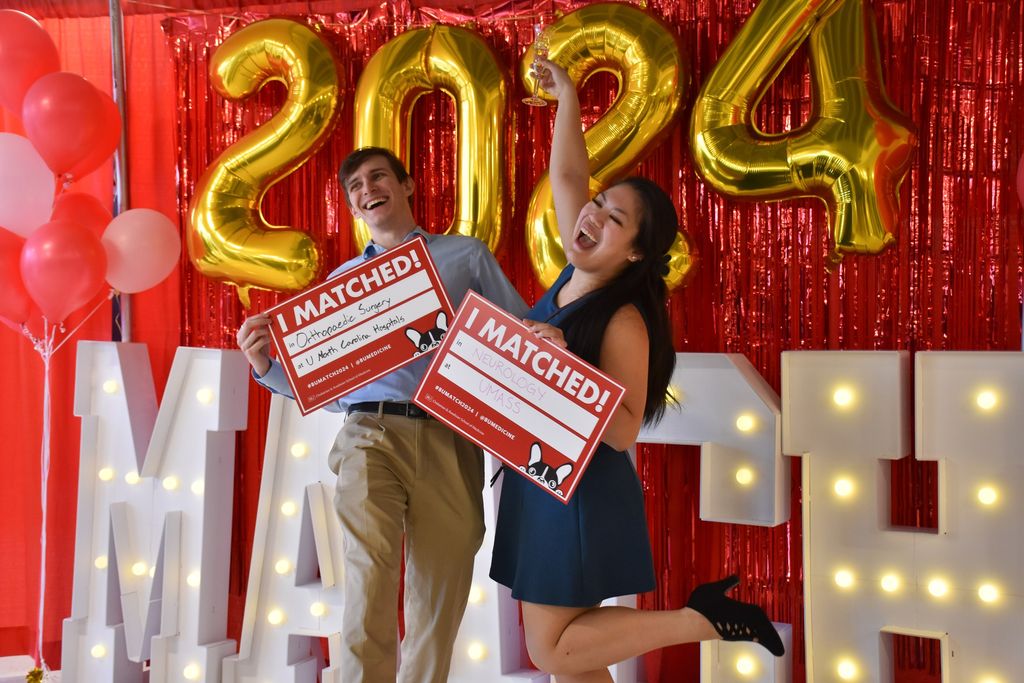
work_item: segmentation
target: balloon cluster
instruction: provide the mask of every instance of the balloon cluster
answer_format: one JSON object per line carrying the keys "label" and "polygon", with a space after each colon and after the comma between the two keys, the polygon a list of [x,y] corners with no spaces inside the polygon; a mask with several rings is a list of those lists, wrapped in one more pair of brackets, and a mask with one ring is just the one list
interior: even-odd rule
{"label": "balloon cluster", "polygon": [[121,119],[115,102],[79,75],[60,71],[58,51],[44,28],[32,16],[13,10],[0,10],[0,105],[22,120],[25,136],[0,131],[0,321],[27,332],[26,323],[40,314],[47,323],[58,323],[99,294],[105,282],[118,291],[130,293],[148,289],[166,277],[177,262],[181,244],[176,228],[166,216],[147,209],[128,210],[112,220],[110,212],[93,195],[65,190],[73,182],[98,168],[116,149],[121,135]]}

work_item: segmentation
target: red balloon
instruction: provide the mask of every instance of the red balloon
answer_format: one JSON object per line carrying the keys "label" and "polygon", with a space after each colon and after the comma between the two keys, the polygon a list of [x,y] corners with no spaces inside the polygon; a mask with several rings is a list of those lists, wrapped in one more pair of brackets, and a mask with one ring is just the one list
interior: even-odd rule
{"label": "red balloon", "polygon": [[58,71],[60,67],[58,50],[44,28],[31,16],[15,10],[0,10],[0,105],[17,116],[21,115],[24,96],[30,87],[43,75]]}
{"label": "red balloon", "polygon": [[58,220],[42,225],[27,238],[20,259],[20,269],[26,290],[50,322],[58,322],[93,298],[103,286],[106,267],[106,254],[98,237],[87,229],[66,220]]}
{"label": "red balloon", "polygon": [[32,303],[23,283],[20,268],[20,258],[25,240],[18,236],[0,227],[0,317],[18,326],[27,321],[32,311]]}
{"label": "red balloon", "polygon": [[1018,163],[1016,179],[1016,187],[1019,201],[1023,207],[1024,205],[1024,155],[1023,153]]}
{"label": "red balloon", "polygon": [[65,220],[81,226],[89,230],[101,238],[104,231],[112,219],[112,214],[101,202],[92,195],[82,192],[64,192],[55,199],[51,216],[51,220]]}
{"label": "red balloon", "polygon": [[79,75],[63,72],[44,75],[30,87],[24,98],[22,114],[26,135],[54,173],[61,175],[89,158],[95,146],[105,141],[103,128],[106,117],[105,105],[98,90]]}
{"label": "red balloon", "polygon": [[101,91],[97,90],[102,106],[102,122],[99,136],[90,149],[87,156],[70,168],[67,173],[73,180],[77,180],[97,169],[116,151],[120,143],[122,124],[120,112],[116,103],[110,96]]}

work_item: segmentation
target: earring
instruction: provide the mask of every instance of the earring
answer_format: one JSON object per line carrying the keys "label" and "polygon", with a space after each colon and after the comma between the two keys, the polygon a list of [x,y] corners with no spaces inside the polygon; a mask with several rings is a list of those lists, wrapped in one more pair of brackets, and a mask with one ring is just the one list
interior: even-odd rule
{"label": "earring", "polygon": [[632,255],[628,257],[628,260],[633,263],[639,262],[640,258],[640,257],[636,255]]}

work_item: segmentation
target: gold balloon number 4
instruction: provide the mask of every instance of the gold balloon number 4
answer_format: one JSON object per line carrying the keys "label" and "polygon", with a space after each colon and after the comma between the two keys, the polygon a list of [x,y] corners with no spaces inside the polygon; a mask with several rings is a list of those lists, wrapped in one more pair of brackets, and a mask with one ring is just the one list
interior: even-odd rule
{"label": "gold balloon number 4", "polygon": [[[732,196],[756,199],[784,199],[810,195],[822,198],[830,209],[830,262],[838,263],[845,252],[878,253],[893,242],[898,218],[898,192],[916,144],[915,126],[888,100],[880,73],[874,24],[862,0],[762,0],[704,83],[695,105],[691,123],[691,147],[698,172],[719,191]],[[768,87],[799,45],[809,36],[813,98],[811,118],[802,128],[778,136],[758,132],[751,117]]]}
{"label": "gold balloon number 4", "polygon": [[[574,82],[581,84],[598,71],[611,72],[619,83],[618,94],[607,112],[584,133],[591,166],[591,188],[595,193],[627,173],[671,130],[688,81],[679,47],[672,32],[656,18],[629,5],[603,3],[584,7],[562,17],[548,27],[550,60],[566,68]],[[557,227],[549,179],[545,172],[533,191],[527,213],[527,245],[535,272],[545,288],[553,283],[566,262]],[[669,273],[665,280],[670,288],[681,284],[694,265],[693,253],[686,235],[679,234],[670,252]],[[521,78],[530,82],[528,72],[534,57],[530,49],[521,61]]]}
{"label": "gold balloon number 4", "polygon": [[213,85],[228,100],[242,100],[259,90],[265,83],[275,80],[285,83],[287,93],[283,106],[270,120],[225,150],[199,179],[191,206],[187,242],[192,262],[203,275],[235,285],[245,307],[249,305],[248,289],[252,287],[281,291],[299,291],[315,280],[320,267],[320,254],[315,242],[305,231],[266,224],[259,206],[268,188],[297,169],[319,148],[333,130],[340,102],[338,71],[331,49],[307,26],[290,20],[271,19],[249,25],[230,36],[214,53],[210,66]]}

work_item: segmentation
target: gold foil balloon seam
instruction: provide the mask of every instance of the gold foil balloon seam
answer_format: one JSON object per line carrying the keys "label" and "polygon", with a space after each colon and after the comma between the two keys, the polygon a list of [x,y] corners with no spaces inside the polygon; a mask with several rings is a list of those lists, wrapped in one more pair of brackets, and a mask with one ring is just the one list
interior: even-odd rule
{"label": "gold foil balloon seam", "polygon": [[[566,68],[574,82],[579,84],[600,71],[612,73],[619,85],[619,92],[608,111],[584,133],[592,170],[591,191],[596,193],[626,174],[671,130],[688,82],[678,44],[672,32],[655,18],[629,5],[602,3],[588,6],[561,17],[547,29],[550,39],[549,59]],[[540,179],[531,196],[527,213],[527,246],[536,276],[546,288],[552,284],[566,263],[555,217],[549,179],[546,172]],[[669,273],[665,281],[671,289],[682,283],[694,265],[694,257],[688,238],[680,233],[670,251]],[[532,47],[520,61],[520,77],[532,89],[529,69],[533,58]]]}
{"label": "gold foil balloon seam", "polygon": [[268,188],[294,171],[315,153],[332,132],[340,106],[338,70],[330,47],[304,24],[282,19],[269,19],[249,25],[230,36],[215,52],[210,63],[211,81],[216,90],[228,100],[243,100],[274,79],[284,83],[287,91],[283,106],[271,119],[224,151],[199,179],[190,209],[187,242],[191,261],[204,276],[236,286],[244,306],[249,306],[249,287],[287,292],[302,290],[315,279],[320,268],[320,252],[315,242],[305,231],[266,224],[259,207]]}
{"label": "gold foil balloon seam", "polygon": [[[354,107],[354,147],[377,146],[392,150],[404,159],[408,168],[412,152],[409,148],[412,112],[417,99],[438,88],[454,100],[456,111],[457,160],[456,199],[453,221],[446,231],[480,238],[492,252],[499,247],[505,218],[502,204],[505,188],[505,137],[497,132],[504,129],[507,89],[504,75],[488,45],[473,31],[451,26],[435,25],[430,27],[410,30],[396,37],[380,48],[369,61],[358,82]],[[371,239],[366,225],[356,219],[354,229],[360,249]]]}
{"label": "gold foil balloon seam", "polygon": [[[742,198],[776,200],[815,195],[829,207],[831,243],[829,261],[837,264],[845,252],[877,254],[893,243],[898,219],[898,189],[909,167],[916,140],[915,126],[891,103],[884,90],[877,57],[878,43],[871,16],[861,0],[762,0],[706,80],[695,105],[691,125],[691,148],[698,173],[721,193]],[[765,91],[802,42],[809,37],[813,99],[811,119],[801,128],[782,135],[766,135],[757,130],[751,117]]]}

